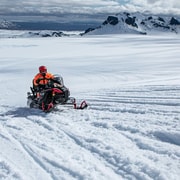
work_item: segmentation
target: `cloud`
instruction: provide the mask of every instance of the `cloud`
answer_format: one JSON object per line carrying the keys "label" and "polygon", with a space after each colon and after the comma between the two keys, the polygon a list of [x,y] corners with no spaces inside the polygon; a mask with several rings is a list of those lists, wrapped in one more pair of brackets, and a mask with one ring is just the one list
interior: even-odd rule
{"label": "cloud", "polygon": [[85,1],[79,0],[27,0],[14,0],[10,2],[6,0],[1,0],[0,5],[0,11],[3,12],[7,12],[11,13],[18,12],[27,12],[27,13],[31,12],[50,13],[56,12],[57,13],[71,12],[76,13],[74,12],[80,13],[78,12],[85,13],[94,13],[102,11],[106,11],[107,12],[114,9],[113,7],[115,7],[119,5],[119,3],[115,1],[111,0],[95,0],[97,1],[91,0],[83,0]]}
{"label": "cloud", "polygon": [[129,4],[130,5],[134,6],[138,10],[145,11],[149,11],[153,13],[154,13],[158,14],[156,13],[173,14],[179,14],[180,16],[180,1],[178,0],[137,0],[139,1],[135,0],[131,0]]}
{"label": "cloud", "polygon": [[83,13],[87,14],[102,13],[113,13],[115,14],[121,11],[149,11],[155,13],[169,13],[180,14],[180,1],[178,0],[123,0],[16,0],[10,1],[4,0],[0,0],[0,12],[1,14],[6,13],[6,14],[11,13],[43,13],[47,14],[51,13]]}

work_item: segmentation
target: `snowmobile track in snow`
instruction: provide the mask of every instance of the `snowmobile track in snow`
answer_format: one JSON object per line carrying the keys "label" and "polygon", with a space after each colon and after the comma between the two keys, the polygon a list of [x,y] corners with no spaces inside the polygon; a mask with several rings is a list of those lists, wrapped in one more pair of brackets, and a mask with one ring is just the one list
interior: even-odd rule
{"label": "snowmobile track in snow", "polygon": [[[167,161],[171,161],[170,165],[164,164],[163,166],[173,172],[178,168],[180,156],[179,150],[180,142],[180,131],[178,131],[180,118],[180,86],[144,86],[140,87],[135,87],[112,90],[105,90],[100,93],[84,93],[83,96],[86,96],[89,106],[86,110],[78,111],[74,109],[62,108],[62,110],[47,114],[40,111],[21,107],[7,107],[1,108],[0,118],[1,124],[1,129],[6,128],[6,134],[0,133],[0,140],[6,140],[10,143],[19,145],[19,150],[12,150],[17,156],[17,158],[24,157],[26,166],[31,166],[30,161],[40,171],[39,178],[43,174],[50,179],[57,179],[64,176],[74,179],[90,179],[94,176],[88,170],[96,165],[96,174],[104,179],[108,179],[108,173],[113,174],[114,178],[133,179],[131,178],[142,179],[153,179],[156,177],[166,178],[157,163],[163,161],[162,157]],[[22,175],[17,173],[19,171],[14,172],[11,167],[2,160],[0,162],[0,177],[8,177],[8,171],[17,179],[23,179]],[[78,172],[78,166],[84,166],[84,172]],[[172,177],[170,172],[167,177]],[[69,159],[72,163],[67,163]]]}

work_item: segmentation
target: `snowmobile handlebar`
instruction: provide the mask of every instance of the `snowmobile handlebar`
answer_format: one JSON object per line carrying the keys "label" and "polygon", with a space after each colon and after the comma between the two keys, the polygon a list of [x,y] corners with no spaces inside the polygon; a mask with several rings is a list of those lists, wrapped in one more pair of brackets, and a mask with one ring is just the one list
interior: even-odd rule
{"label": "snowmobile handlebar", "polygon": [[48,80],[49,81],[51,79],[47,78],[43,77],[45,78],[40,78],[36,80],[36,83],[40,84],[38,83],[42,80]]}
{"label": "snowmobile handlebar", "polygon": [[[35,87],[34,90],[33,95],[35,91],[40,91],[51,88],[61,88],[65,85],[60,84],[57,80],[50,78],[40,78],[36,81],[38,85],[35,90]],[[48,81],[47,84],[42,85],[38,83],[42,80],[47,80]]]}
{"label": "snowmobile handlebar", "polygon": [[59,84],[60,83],[56,80],[51,78],[47,78],[43,77],[45,78],[40,78],[36,80],[36,82],[38,85],[41,80],[45,80],[55,83]]}

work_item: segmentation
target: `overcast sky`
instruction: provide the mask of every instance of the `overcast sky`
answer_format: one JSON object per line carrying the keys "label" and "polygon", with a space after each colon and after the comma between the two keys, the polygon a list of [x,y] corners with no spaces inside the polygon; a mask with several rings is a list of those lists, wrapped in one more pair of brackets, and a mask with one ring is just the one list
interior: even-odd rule
{"label": "overcast sky", "polygon": [[86,13],[90,14],[101,13],[111,13],[115,14],[122,11],[149,11],[155,13],[161,13],[180,14],[180,0],[0,0],[0,14],[10,14],[18,12],[19,13],[45,13],[49,14],[56,13]]}

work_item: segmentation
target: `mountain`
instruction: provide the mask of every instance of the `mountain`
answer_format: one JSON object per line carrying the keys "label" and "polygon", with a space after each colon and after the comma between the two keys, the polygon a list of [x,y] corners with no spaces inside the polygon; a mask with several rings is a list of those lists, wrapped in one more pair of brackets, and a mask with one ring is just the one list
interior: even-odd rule
{"label": "mountain", "polygon": [[124,13],[120,13],[113,16],[108,16],[108,18],[99,26],[95,28],[90,28],[86,30],[85,31],[82,35],[87,34],[122,34],[126,33],[131,34],[143,34],[162,33],[180,33],[180,17],[176,17],[164,15],[159,16],[157,15],[144,14],[137,12],[138,13],[134,13],[122,12]]}
{"label": "mountain", "polygon": [[[180,33],[180,16],[160,15],[144,14],[139,12],[133,13],[123,12],[115,15],[109,15],[107,18],[100,26],[96,23],[84,24],[84,21],[80,20],[72,23],[64,23],[61,21],[56,21],[56,23],[52,21],[44,22],[38,22],[38,20],[35,22],[13,22],[5,20],[0,21],[0,29],[26,31],[26,35],[22,35],[24,36],[31,37],[36,36],[44,37],[48,37],[57,36],[55,37],[67,36],[61,32],[60,29],[68,31],[74,31],[80,29],[82,33],[78,32],[82,35],[88,34],[89,35],[113,34],[143,34],[166,33],[173,33],[177,34]],[[89,26],[91,28],[84,29]]]}
{"label": "mountain", "polygon": [[0,21],[0,29],[17,29],[18,27],[18,25],[9,21],[3,19],[3,20]]}
{"label": "mountain", "polygon": [[71,31],[71,32],[53,31],[46,30],[40,31],[33,31],[29,30],[25,31],[19,30],[0,30],[0,38],[25,38],[42,37],[55,37],[72,36],[80,34],[78,33],[80,32],[75,32]]}
{"label": "mountain", "polygon": [[63,31],[83,31],[89,27],[95,27],[99,25],[104,19],[107,15],[104,14],[100,15],[99,14],[93,15],[88,15],[80,14],[76,15],[72,14],[61,14],[57,15],[53,14],[49,15],[34,15],[34,16],[30,14],[22,15],[24,14],[11,14],[8,16],[6,15],[0,16],[0,29],[21,30],[34,30],[32,31],[41,30]]}
{"label": "mountain", "polygon": [[[22,25],[22,22],[20,22],[18,23],[5,20],[1,20],[3,21],[0,21],[0,38],[7,37],[5,38],[9,38],[16,37],[14,38],[21,37],[56,37],[69,36],[69,34],[67,33],[61,32],[63,31],[56,30],[57,29],[59,28],[59,25],[55,25],[52,27],[51,26],[52,24],[56,24],[54,23],[39,23],[39,27],[38,24],[37,26],[38,22],[34,23],[28,23],[30,22],[24,23],[27,25]],[[54,30],[49,30],[48,31],[48,27],[51,27],[50,29],[56,29]],[[73,35],[74,35],[74,33],[70,34]],[[6,31],[7,30],[9,31]]]}

